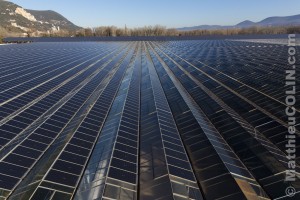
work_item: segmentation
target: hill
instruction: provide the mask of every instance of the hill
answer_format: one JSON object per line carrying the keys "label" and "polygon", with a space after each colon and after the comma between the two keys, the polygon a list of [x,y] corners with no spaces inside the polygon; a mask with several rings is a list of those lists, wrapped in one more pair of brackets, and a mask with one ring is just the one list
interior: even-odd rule
{"label": "hill", "polygon": [[44,11],[40,11],[25,9],[18,5],[8,1],[0,0],[0,26],[4,29],[9,33],[16,33],[23,34],[34,33],[39,34],[44,33],[57,32],[62,30],[65,31],[75,31],[81,29],[81,27],[76,26],[62,15],[54,11],[48,10]]}
{"label": "hill", "polygon": [[218,30],[223,29],[242,28],[248,28],[256,26],[263,27],[267,27],[286,26],[295,26],[300,25],[300,14],[298,15],[279,17],[269,17],[265,19],[258,22],[254,22],[247,20],[244,21],[235,25],[230,26],[212,25],[202,25],[190,27],[177,28],[181,31],[202,30]]}

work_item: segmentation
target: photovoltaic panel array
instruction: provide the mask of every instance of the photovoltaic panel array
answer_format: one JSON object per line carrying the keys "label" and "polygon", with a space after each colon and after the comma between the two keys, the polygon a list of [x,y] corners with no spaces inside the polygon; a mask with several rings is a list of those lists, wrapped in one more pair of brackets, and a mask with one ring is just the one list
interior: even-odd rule
{"label": "photovoltaic panel array", "polygon": [[[97,42],[88,38],[86,42],[65,41],[57,42],[53,39],[26,44],[0,46],[0,199],[64,200],[111,199],[145,200],[160,199],[208,199],[300,199],[299,166],[299,104],[295,104],[295,182],[286,182],[286,172],[290,166],[286,146],[289,142],[288,133],[288,119],[285,112],[287,105],[286,100],[285,70],[289,69],[287,63],[288,47],[284,44],[254,40],[224,40],[220,38],[209,40],[191,38],[163,40],[144,38],[128,41],[124,38],[119,41],[107,41]],[[295,188],[296,192],[293,197],[288,197],[285,189],[290,187]],[[299,69],[296,67],[295,84],[299,85]],[[299,91],[295,90],[295,96],[299,102]],[[294,58],[299,61],[300,57],[297,53]],[[298,45],[295,51],[300,52]]]}

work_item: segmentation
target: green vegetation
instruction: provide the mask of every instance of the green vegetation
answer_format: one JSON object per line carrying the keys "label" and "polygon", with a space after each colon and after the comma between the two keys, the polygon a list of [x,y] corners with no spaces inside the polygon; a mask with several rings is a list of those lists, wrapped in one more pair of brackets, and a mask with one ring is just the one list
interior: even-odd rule
{"label": "green vegetation", "polygon": [[8,36],[7,35],[7,32],[4,28],[0,27],[0,44],[4,42],[2,41],[4,37]]}
{"label": "green vegetation", "polygon": [[[0,0],[0,11],[1,15],[0,20],[0,26],[6,30],[9,34],[5,36],[14,36],[18,37],[23,36],[43,36],[43,34],[50,36],[57,32],[65,32],[60,30],[66,30],[74,33],[82,28],[75,25],[60,14],[50,10],[42,11],[29,10],[25,9],[24,12],[26,15],[26,12],[34,16],[35,20],[32,21],[20,14],[16,14],[16,9],[21,7],[9,1],[4,1]],[[68,35],[72,35],[69,32]]]}

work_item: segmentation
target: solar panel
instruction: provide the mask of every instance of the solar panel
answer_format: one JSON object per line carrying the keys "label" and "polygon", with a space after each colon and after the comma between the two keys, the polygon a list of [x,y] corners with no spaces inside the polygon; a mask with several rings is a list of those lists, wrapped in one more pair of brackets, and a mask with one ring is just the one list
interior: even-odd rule
{"label": "solar panel", "polygon": [[[286,107],[285,99],[284,72],[287,68],[286,63],[287,46],[277,44],[265,44],[257,41],[225,40],[222,36],[214,38],[177,37],[163,38],[159,37],[91,38],[7,38],[6,41],[20,40],[24,42],[32,39],[32,43],[16,45],[5,45],[0,47],[0,199],[31,197],[31,199],[80,199],[85,196],[102,199],[119,197],[131,199],[158,198],[162,193],[176,199],[220,199],[226,197],[246,198],[248,194],[259,198],[270,199],[284,198],[286,185],[283,175],[287,168],[286,146],[287,120],[284,111]],[[295,118],[299,118],[299,106],[295,105],[296,110]],[[299,131],[296,125],[296,140],[299,141]],[[297,179],[291,186],[299,184]],[[297,165],[300,157],[296,155]],[[295,57],[300,60],[299,54]]]}

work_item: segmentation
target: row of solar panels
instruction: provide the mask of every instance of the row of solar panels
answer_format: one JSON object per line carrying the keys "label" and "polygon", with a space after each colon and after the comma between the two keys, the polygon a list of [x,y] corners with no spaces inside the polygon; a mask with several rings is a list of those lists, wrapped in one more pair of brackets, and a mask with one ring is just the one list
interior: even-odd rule
{"label": "row of solar panels", "polygon": [[[123,191],[125,199],[133,199],[138,192],[138,183],[141,195],[150,195],[176,194],[178,198],[203,199],[198,186],[207,199],[217,199],[228,195],[235,199],[243,199],[245,191],[266,198],[275,198],[282,197],[287,184],[283,182],[284,171],[287,169],[284,145],[287,141],[284,137],[286,130],[284,119],[279,111],[284,108],[278,95],[282,87],[272,87],[272,81],[280,79],[281,67],[287,50],[285,46],[256,43],[213,40],[211,41],[179,41],[138,43],[134,42],[104,43],[40,43],[17,45],[1,46],[0,75],[5,81],[1,83],[4,89],[0,91],[1,103],[1,119],[0,184],[2,198],[6,198],[13,190],[13,198],[20,199],[23,194],[34,194],[33,199],[40,199],[48,196],[48,199],[70,198],[79,184],[77,199],[95,195],[114,198],[122,193],[112,191]],[[240,181],[253,189],[247,191],[236,182]],[[262,85],[270,84],[270,92],[262,91]],[[274,54],[279,58],[274,62]],[[227,190],[217,190],[221,187]],[[273,72],[267,75],[268,70]]]}
{"label": "row of solar panels", "polygon": [[285,34],[277,34],[275,35],[214,35],[192,36],[131,36],[109,37],[35,37],[37,38],[15,37],[5,38],[2,40],[6,43],[17,42],[21,43],[28,42],[81,42],[79,41],[85,42],[90,41],[88,42],[103,41],[166,41],[189,40],[205,40],[228,39],[285,39],[289,37]]}

